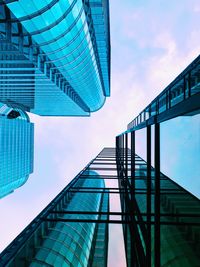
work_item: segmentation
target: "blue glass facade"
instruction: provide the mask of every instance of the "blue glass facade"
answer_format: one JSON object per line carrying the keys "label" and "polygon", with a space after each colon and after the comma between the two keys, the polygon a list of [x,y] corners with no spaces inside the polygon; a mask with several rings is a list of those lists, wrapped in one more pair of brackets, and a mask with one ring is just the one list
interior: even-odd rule
{"label": "blue glass facade", "polygon": [[[160,249],[160,266],[182,266],[187,267],[199,265],[199,253],[200,213],[200,201],[195,197],[164,174],[160,173],[160,219],[159,223],[160,229],[160,245],[158,249]],[[148,181],[149,177],[147,173],[148,169],[147,162],[135,154],[134,156],[135,166],[135,182],[131,181],[130,171],[129,174],[129,181],[134,185],[134,197],[129,201],[135,208],[135,218],[131,222],[137,226],[133,229],[127,224],[123,224],[123,230],[125,243],[127,266],[156,266],[155,251],[156,250],[155,233],[158,230],[155,228],[156,214],[155,194],[156,180],[155,168],[151,168],[151,197],[149,198],[148,191]],[[124,212],[128,210],[126,197],[121,194],[121,205]],[[131,149],[128,152],[128,168],[131,169]],[[129,215],[125,214],[123,219],[130,220]],[[149,217],[151,217],[150,226],[147,225]],[[121,146],[121,154],[124,152]],[[148,197],[151,202],[149,206]],[[123,156],[120,156],[123,162]],[[151,211],[148,210],[150,205]],[[149,261],[151,264],[147,265]],[[148,242],[150,237],[150,243]]]}
{"label": "blue glass facade", "polygon": [[[30,266],[43,266],[46,264],[53,266],[59,266],[59,264],[62,266],[87,266],[88,264],[90,253],[92,247],[95,230],[95,223],[90,224],[84,223],[67,223],[59,222],[54,226],[52,226],[49,234],[45,236],[41,247],[36,254]],[[100,194],[90,194],[80,193],[75,195],[65,209],[72,211],[82,211],[86,210],[93,211],[99,211],[101,203],[101,198]],[[95,181],[85,181],[83,184],[84,187],[98,186],[103,187],[103,180],[100,179]],[[62,215],[66,219],[74,217],[74,215]],[[75,218],[82,217],[87,218],[88,216],[79,215]],[[97,219],[98,215],[93,215],[93,219]]]}
{"label": "blue glass facade", "polygon": [[[82,171],[83,178],[75,177],[72,181],[35,219],[17,238],[17,247],[15,247],[15,240],[11,246],[13,247],[8,254],[1,255],[0,260],[0,265],[13,266],[29,266],[33,267],[40,266],[67,266],[76,267],[80,266],[85,267],[89,266],[93,267],[97,266],[106,267],[107,263],[108,229],[108,224],[104,223],[100,224],[97,223],[98,220],[107,218],[107,215],[101,215],[98,213],[109,211],[109,197],[105,190],[105,184],[103,179],[99,176],[97,172],[88,170]],[[97,187],[101,189],[98,193],[94,192]],[[89,189],[89,193],[84,191]],[[13,257],[9,254],[13,253]]]}
{"label": "blue glass facade", "polygon": [[128,130],[116,137],[118,166],[119,188],[131,191],[125,195],[121,194],[121,204],[125,220],[130,220],[132,224],[123,224],[127,266],[145,266],[149,267],[180,266],[188,267],[193,266],[198,266],[200,261],[199,247],[200,221],[199,181],[200,143],[199,132],[200,120],[200,55],[150,103],[135,119],[128,124]]}
{"label": "blue glass facade", "polygon": [[200,198],[200,178],[199,180],[200,169],[200,113],[192,116],[180,116],[171,120],[161,123],[160,135],[161,149],[161,171],[169,177],[172,177],[174,181],[182,186],[197,197]]}
{"label": "blue glass facade", "polygon": [[104,103],[106,98],[110,93],[110,59],[109,6],[108,1],[57,0],[33,1],[19,0],[21,1],[12,1],[4,6],[0,6],[4,19],[0,24],[2,42],[0,46],[1,53],[0,56],[0,101],[6,103],[14,102],[18,107],[40,115],[81,116],[88,116],[90,112],[98,110]]}
{"label": "blue glass facade", "polygon": [[20,110],[11,108],[1,103],[0,104],[0,198],[5,196],[12,192],[17,188],[23,185],[27,180],[29,175],[33,170],[33,124],[29,122],[28,116]]}

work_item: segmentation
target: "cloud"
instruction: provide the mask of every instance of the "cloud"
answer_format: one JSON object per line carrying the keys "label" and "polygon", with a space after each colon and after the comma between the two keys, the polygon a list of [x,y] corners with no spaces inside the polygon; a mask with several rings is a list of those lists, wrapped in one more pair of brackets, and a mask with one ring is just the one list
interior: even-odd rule
{"label": "cloud", "polygon": [[[113,146],[115,142],[115,136],[126,129],[128,123],[157,96],[198,54],[200,50],[200,42],[199,17],[199,1],[183,1],[180,6],[179,1],[129,1],[111,0],[111,7],[112,68],[112,77],[111,98],[107,100],[103,108],[97,112],[92,114],[90,118],[75,118],[71,117],[61,118],[40,117],[35,115],[30,115],[31,119],[35,124],[35,171],[25,185],[0,202],[0,214],[9,214],[1,218],[1,235],[2,236],[1,247],[5,246],[22,229],[91,159],[95,157],[104,146]],[[114,233],[109,243],[116,246],[112,252],[110,266],[120,267],[124,265],[124,255],[121,248],[121,241],[116,239],[118,234]],[[117,232],[117,228],[113,228]]]}

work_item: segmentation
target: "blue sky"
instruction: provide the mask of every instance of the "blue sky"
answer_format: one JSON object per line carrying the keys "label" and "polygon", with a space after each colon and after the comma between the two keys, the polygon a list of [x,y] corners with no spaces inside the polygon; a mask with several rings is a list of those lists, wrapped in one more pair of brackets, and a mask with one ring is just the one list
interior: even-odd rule
{"label": "blue sky", "polygon": [[[110,0],[111,19],[112,75],[111,97],[106,102],[103,108],[89,118],[50,118],[31,115],[31,119],[35,124],[35,151],[34,172],[24,186],[0,201],[0,211],[1,215],[0,230],[1,241],[0,248],[3,249],[48,203],[91,159],[96,156],[104,146],[114,146],[115,136],[126,129],[128,123],[151,101],[200,53],[200,0],[178,0],[174,1],[158,0],[128,0],[124,1],[118,0]],[[124,257],[121,251],[121,241],[115,242],[115,235],[112,236],[111,242],[116,245],[109,259],[109,266],[124,267]]]}

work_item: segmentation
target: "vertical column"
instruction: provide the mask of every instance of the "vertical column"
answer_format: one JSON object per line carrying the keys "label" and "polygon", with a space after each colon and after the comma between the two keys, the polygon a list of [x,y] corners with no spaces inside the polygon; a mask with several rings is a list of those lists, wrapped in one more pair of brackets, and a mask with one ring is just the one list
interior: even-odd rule
{"label": "vertical column", "polygon": [[183,86],[184,100],[185,100],[187,96],[187,91],[186,93],[187,88],[186,83],[186,78],[184,75],[183,82]]}
{"label": "vertical column", "polygon": [[154,240],[154,247],[155,267],[160,267],[160,125],[161,124],[157,123],[155,125],[155,204],[154,202],[155,210],[155,217]]}
{"label": "vertical column", "polygon": [[19,33],[17,34],[19,34],[18,38],[18,42],[19,52],[23,53],[24,39],[22,26],[19,22],[18,24],[18,29]]}
{"label": "vertical column", "polygon": [[12,36],[12,27],[11,18],[10,11],[7,6],[3,7],[5,8],[6,20],[7,20],[6,23],[6,37],[7,41],[11,42]]}
{"label": "vertical column", "polygon": [[142,218],[135,196],[135,168],[136,164],[135,159],[135,131],[134,131],[132,132],[131,133],[131,178],[129,190],[131,193],[131,197],[127,200],[129,201],[129,205],[127,204],[128,208],[129,206],[130,218],[131,222],[129,228],[130,228],[131,236],[131,266],[135,267],[140,266],[146,266],[145,255],[142,238],[142,234],[143,236],[146,241],[146,232],[145,225]]}
{"label": "vertical column", "polygon": [[[135,213],[134,207],[135,195],[135,131],[131,132],[131,181],[130,179],[131,186],[131,201],[133,208],[133,212]],[[131,239],[131,266],[136,266],[136,260],[135,260],[137,256],[136,257],[135,246],[136,241],[135,236],[135,232]]]}
{"label": "vertical column", "polygon": [[128,181],[128,133],[126,133],[125,136],[125,177]]}
{"label": "vertical column", "polygon": [[119,153],[119,137],[117,136],[115,140],[116,154],[116,161],[118,161]]}
{"label": "vertical column", "polygon": [[189,72],[188,77],[188,95],[190,98],[191,94],[191,72]]}
{"label": "vertical column", "polygon": [[131,132],[131,185],[133,193],[135,194],[135,131]]}
{"label": "vertical column", "polygon": [[124,169],[124,133],[122,136],[122,169]]}
{"label": "vertical column", "polygon": [[147,183],[147,199],[146,197],[147,205],[147,219],[146,217],[147,223],[147,230],[146,249],[146,265],[149,267],[151,267],[151,127],[149,124],[147,127],[147,177],[146,175]]}

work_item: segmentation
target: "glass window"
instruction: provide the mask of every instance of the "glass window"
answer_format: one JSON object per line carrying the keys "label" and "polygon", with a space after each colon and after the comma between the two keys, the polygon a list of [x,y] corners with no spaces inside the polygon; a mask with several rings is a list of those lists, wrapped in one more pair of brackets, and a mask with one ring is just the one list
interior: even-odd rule
{"label": "glass window", "polygon": [[200,198],[200,181],[199,177],[200,173],[200,114],[192,116],[186,116],[178,117],[168,121],[162,123],[160,132],[161,136],[160,135],[161,145],[160,143],[161,151],[161,172],[162,172],[182,186]]}

